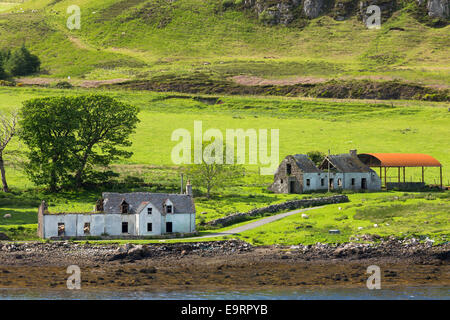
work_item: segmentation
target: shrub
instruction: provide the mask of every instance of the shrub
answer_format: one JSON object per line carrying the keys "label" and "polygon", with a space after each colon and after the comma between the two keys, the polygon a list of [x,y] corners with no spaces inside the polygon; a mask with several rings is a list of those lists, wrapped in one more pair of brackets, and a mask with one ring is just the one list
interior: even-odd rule
{"label": "shrub", "polygon": [[0,86],[16,86],[15,82],[8,81],[4,80],[0,80]]}
{"label": "shrub", "polygon": [[308,153],[307,151],[307,155],[316,165],[320,165],[325,158],[326,156],[325,154],[319,151],[309,151]]}
{"label": "shrub", "polygon": [[[3,63],[1,59],[0,61],[0,79],[5,79],[7,78],[7,75],[3,67]],[[0,80],[2,81],[4,80]]]}
{"label": "shrub", "polygon": [[234,4],[234,0],[223,0],[222,3],[223,8],[229,8],[233,6]]}
{"label": "shrub", "polygon": [[266,10],[265,10],[261,12],[258,17],[259,21],[263,23],[264,24],[268,25],[273,24],[274,20],[274,16],[271,14]]}
{"label": "shrub", "polygon": [[12,52],[6,60],[4,60],[4,68],[10,75],[15,76],[21,76],[31,74],[39,71],[40,66],[40,62],[39,58],[35,55],[31,54],[27,48],[23,45],[22,47]]}
{"label": "shrub", "polygon": [[61,81],[55,84],[55,88],[62,89],[69,89],[73,88],[73,85],[67,81]]}

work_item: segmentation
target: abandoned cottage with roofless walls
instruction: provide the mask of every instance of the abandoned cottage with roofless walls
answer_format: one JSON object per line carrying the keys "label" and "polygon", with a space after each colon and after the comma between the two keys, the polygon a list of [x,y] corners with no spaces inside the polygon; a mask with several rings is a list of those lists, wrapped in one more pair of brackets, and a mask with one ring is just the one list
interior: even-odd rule
{"label": "abandoned cottage with roofless walls", "polygon": [[97,201],[94,212],[86,213],[49,213],[45,201],[40,204],[38,215],[38,235],[43,238],[79,237],[94,236],[118,236],[122,237],[133,236],[153,236],[174,233],[195,233],[195,207],[192,190],[192,186],[188,182],[185,194],[172,194],[141,192],[129,193],[103,193],[102,198]]}

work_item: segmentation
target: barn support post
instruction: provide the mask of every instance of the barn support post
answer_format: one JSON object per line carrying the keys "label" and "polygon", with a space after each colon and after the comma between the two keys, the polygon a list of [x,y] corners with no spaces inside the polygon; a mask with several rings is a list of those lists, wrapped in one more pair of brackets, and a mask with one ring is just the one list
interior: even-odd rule
{"label": "barn support post", "polygon": [[381,166],[379,167],[380,173],[380,180],[383,181],[382,178],[383,180],[382,171],[382,167]]}
{"label": "barn support post", "polygon": [[406,180],[406,171],[404,166],[403,168],[403,181],[405,184]]}
{"label": "barn support post", "polygon": [[443,189],[443,179],[442,168],[442,164],[440,167],[440,188]]}
{"label": "barn support post", "polygon": [[424,168],[422,165],[422,183],[424,183]]}
{"label": "barn support post", "polygon": [[384,167],[384,184],[387,189],[387,169],[388,168]]}
{"label": "barn support post", "polygon": [[400,178],[401,172],[400,171],[400,167],[398,167],[398,183],[400,183],[400,180],[401,176]]}

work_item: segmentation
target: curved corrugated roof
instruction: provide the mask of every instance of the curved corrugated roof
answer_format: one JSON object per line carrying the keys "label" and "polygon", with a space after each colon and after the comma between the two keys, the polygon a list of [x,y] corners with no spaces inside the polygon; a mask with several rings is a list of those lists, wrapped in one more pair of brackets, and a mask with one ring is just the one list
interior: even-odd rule
{"label": "curved corrugated roof", "polygon": [[369,166],[396,167],[437,167],[442,166],[440,162],[431,156],[426,154],[417,154],[395,153],[365,153],[363,154],[358,154],[358,156],[362,162]]}

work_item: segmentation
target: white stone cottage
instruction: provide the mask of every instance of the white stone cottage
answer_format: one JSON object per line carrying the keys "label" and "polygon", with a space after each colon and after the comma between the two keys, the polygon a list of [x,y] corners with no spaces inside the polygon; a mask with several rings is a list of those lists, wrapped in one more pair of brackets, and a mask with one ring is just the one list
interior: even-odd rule
{"label": "white stone cottage", "polygon": [[[376,191],[381,190],[381,181],[376,172],[361,162],[357,156],[356,150],[351,150],[349,154],[331,155],[326,156],[322,163],[318,167],[309,159],[307,155],[299,154],[287,156],[280,164],[274,175],[274,182],[268,189],[276,193],[303,193],[313,191],[327,191],[330,184],[330,190],[340,189],[357,191],[362,190]],[[328,180],[328,164],[330,169],[330,176]]]}
{"label": "white stone cottage", "polygon": [[174,233],[195,233],[195,207],[192,192],[192,188],[189,183],[186,187],[186,194],[171,194],[140,192],[130,193],[103,193],[101,199],[97,201],[94,212],[88,213],[49,213],[45,201],[40,205],[38,216],[38,235],[43,238],[101,236],[150,236]]}

